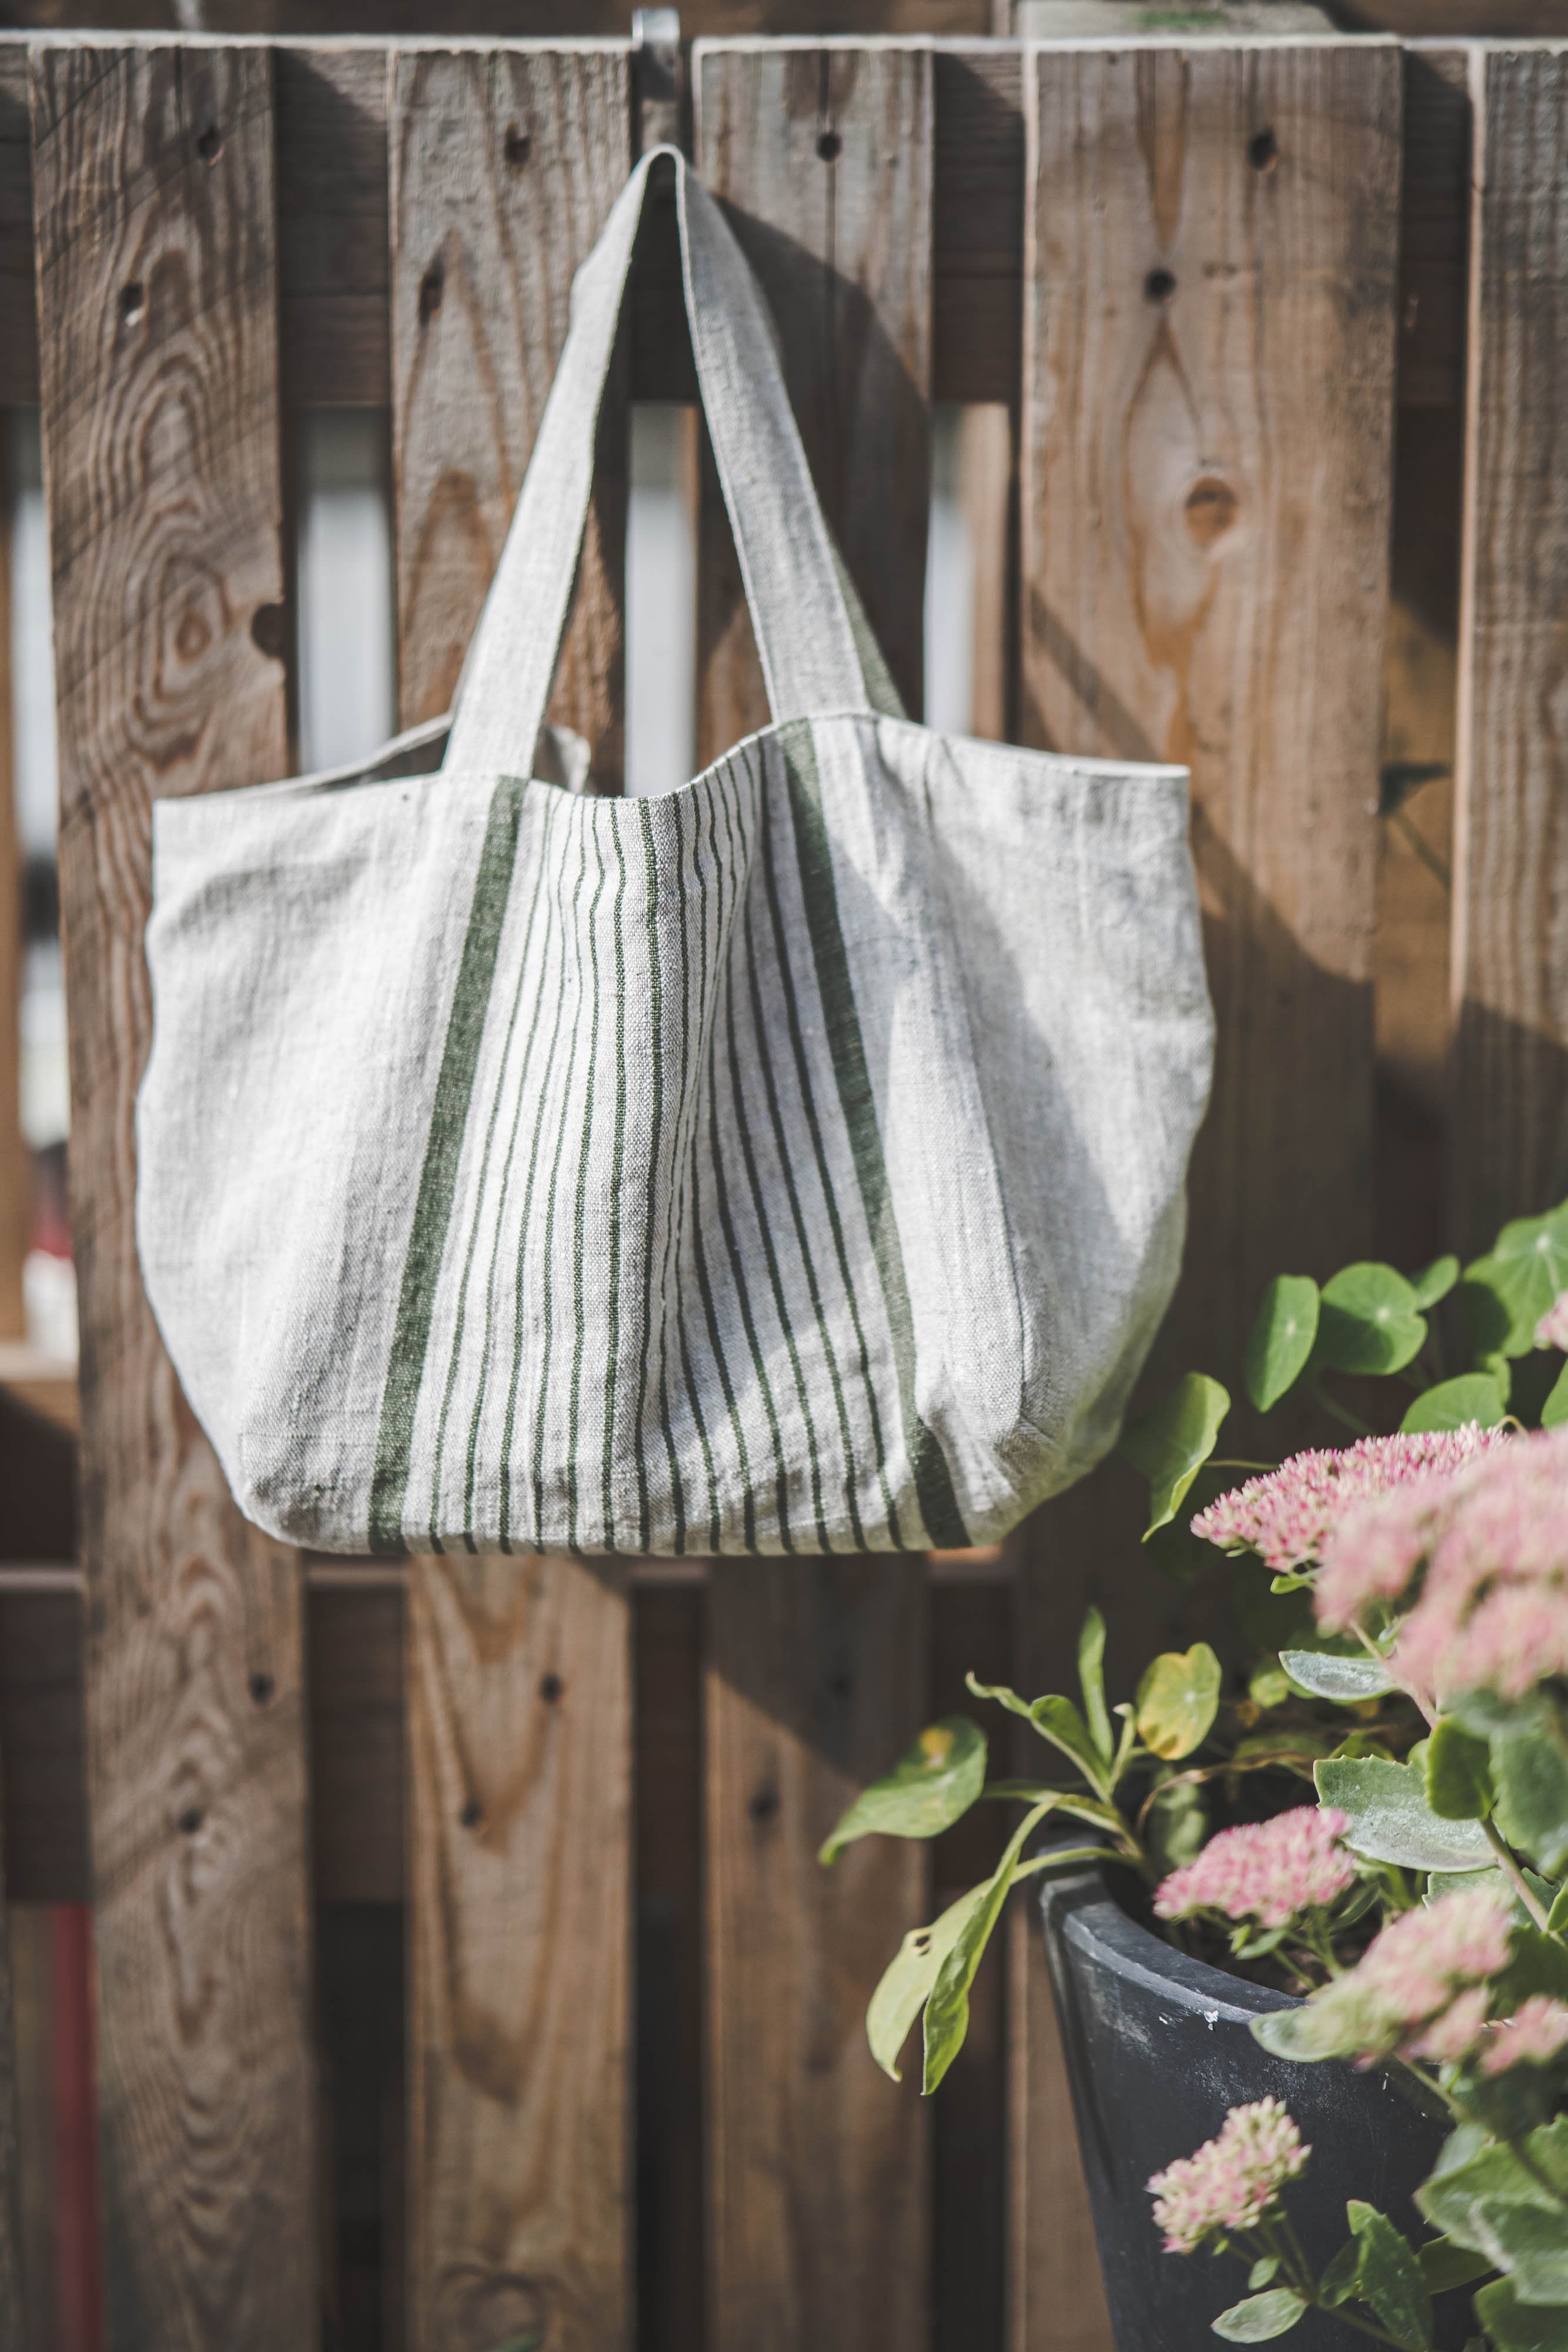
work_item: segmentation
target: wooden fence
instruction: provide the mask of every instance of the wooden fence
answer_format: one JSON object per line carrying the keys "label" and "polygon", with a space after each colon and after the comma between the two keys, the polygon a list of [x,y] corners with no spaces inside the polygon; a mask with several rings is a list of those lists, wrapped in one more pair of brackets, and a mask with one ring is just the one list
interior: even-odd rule
{"label": "wooden fence", "polygon": [[[291,2352],[319,2338],[447,2352],[708,2347],[708,2352],[1103,2352],[1105,2339],[1044,1981],[1022,1907],[948,2090],[929,2108],[875,2073],[859,2018],[893,1941],[977,1864],[983,1829],[923,1849],[862,1844],[825,1875],[814,1851],[849,1794],[977,1669],[1053,1686],[1086,1597],[1107,1601],[1119,1667],[1201,1607],[1139,1562],[1133,1482],[1112,1466],[993,1556],[845,1564],[344,1563],[299,1559],[240,1521],[162,1354],[135,1267],[131,1108],[150,1028],[143,953],[150,799],[286,774],[292,761],[287,440],[299,408],[356,403],[392,412],[402,719],[444,709],[516,494],[565,328],[568,292],[640,141],[643,100],[627,44],[284,44],[84,37],[0,42],[0,403],[42,402],[53,567],[81,1361],[81,1564],[0,1568],[0,1719],[12,1896],[94,1903],[106,2336],[114,2352]],[[1568,667],[1568,51],[1350,40],[1188,44],[712,41],[693,52],[689,136],[765,282],[817,478],[905,696],[918,708],[929,404],[1000,404],[970,486],[985,583],[986,725],[1033,744],[1189,761],[1221,1055],[1195,1173],[1189,1266],[1159,1361],[1229,1364],[1264,1278],[1384,1245],[1408,1260],[1568,1191],[1568,787],[1562,717]],[[620,760],[625,416],[615,404],[558,704],[612,775]],[[699,484],[698,741],[705,757],[766,717],[727,532],[705,466]],[[1457,677],[1455,911],[1379,820],[1379,778],[1445,765]],[[665,215],[645,237],[622,397],[691,398]],[[1377,1071],[1452,1043],[1447,1193],[1429,1182],[1440,1138]]]}

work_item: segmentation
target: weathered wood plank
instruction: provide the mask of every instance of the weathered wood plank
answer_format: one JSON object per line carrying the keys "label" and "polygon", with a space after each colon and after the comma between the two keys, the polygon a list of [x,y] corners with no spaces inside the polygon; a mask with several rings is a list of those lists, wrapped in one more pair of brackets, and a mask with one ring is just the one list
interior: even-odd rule
{"label": "weathered wood plank", "polygon": [[34,54],[32,108],[61,772],[61,887],[71,1020],[73,1225],[82,1305],[83,1529],[89,1598],[87,1694],[99,2011],[99,2075],[110,2346],[234,2352],[307,2341],[315,2327],[313,2116],[301,1609],[298,1559],[240,1521],[162,1349],[139,1280],[133,1227],[133,1105],[152,1025],[142,941],[149,896],[149,808],[152,795],[235,784],[287,769],[285,676],[276,654],[283,600],[275,294],[271,67],[266,51],[80,47]]}
{"label": "weathered wood plank", "polygon": [[[19,1007],[21,1002],[23,882],[15,804],[11,519],[14,497],[5,446],[0,442],[0,1006],[5,1009],[0,1020],[0,1342],[26,1339],[23,1268],[33,1228],[32,1168],[21,1125]],[[0,1345],[0,1369],[5,1352]]]}
{"label": "weathered wood plank", "polygon": [[[478,1561],[460,1557],[411,1564],[407,1637],[412,1902],[411,2352],[487,2347],[539,2332],[555,2352],[609,2352],[629,2341],[630,1624],[624,1569],[560,1559]],[[630,91],[623,51],[395,56],[392,70],[392,354],[402,709],[408,721],[445,708],[507,530],[566,331],[571,278],[595,240],[630,164]],[[614,395],[606,404],[601,476],[554,712],[589,736],[601,779],[620,784],[625,415]]]}
{"label": "weathered wood plank", "polygon": [[877,2072],[863,2042],[863,2010],[900,1932],[925,1917],[928,1874],[919,1849],[872,1839],[853,1847],[826,1874],[815,1853],[848,1801],[896,1755],[923,1715],[926,1631],[923,1564],[915,1560],[716,1563],[710,1589],[706,1696],[710,2352],[903,2352],[925,2341],[929,2323],[927,2121],[909,2080],[899,2090]]}
{"label": "weathered wood plank", "polygon": [[[1150,1382],[1190,1363],[1231,1368],[1265,1279],[1286,1265],[1322,1275],[1369,1240],[1373,1041],[1371,974],[1382,653],[1385,616],[1400,114],[1398,52],[1332,45],[1038,54],[1030,104],[1030,169],[1022,434],[1020,662],[1025,739],[1078,751],[1189,761],[1207,960],[1220,1027],[1215,1098],[1195,1157],[1186,1272]],[[1140,1562],[1135,1483],[1112,1466],[1039,1517],[1024,1538],[1020,1675],[1032,1692],[1061,1687],[1081,1611],[1090,1597],[1107,1601],[1118,1692],[1179,1603]],[[1072,2285],[1082,2225],[1063,2215],[1055,2235],[1014,2242],[1014,2352],[1064,2352],[1107,2341]],[[1061,2194],[1060,2146],[1069,2127],[1052,2038],[1042,2024],[1026,2050],[1015,2150],[1023,2215]]]}
{"label": "weathered wood plank", "polygon": [[[630,166],[630,87],[623,52],[514,51],[395,55],[392,69],[392,351],[402,716],[408,726],[445,710],[505,537],[564,337],[572,275],[591,247]],[[626,439],[622,383],[605,401],[594,498],[551,715],[589,737],[599,782],[620,787]]]}
{"label": "weathered wood plank", "polygon": [[384,406],[390,402],[387,50],[380,45],[279,46],[275,54],[280,359],[286,406],[351,404]]}
{"label": "weathered wood plank", "polygon": [[[929,2314],[926,2118],[870,2063],[860,2020],[896,1927],[921,1918],[929,1874],[917,1851],[868,1842],[823,1874],[815,1851],[850,1795],[883,1767],[921,1717],[926,1657],[924,1568],[915,1562],[716,1562],[711,1573],[706,1675],[710,2352],[869,2352],[923,2341]],[[932,102],[930,58],[915,51],[705,44],[693,52],[696,149],[701,174],[726,204],[779,324],[789,388],[824,504],[905,695],[918,709],[927,480]],[[705,760],[768,718],[729,535],[706,450],[699,541],[699,757]]]}
{"label": "weathered wood plank", "polygon": [[0,1842],[0,2342],[21,2347],[25,2341],[23,2206],[21,2189],[19,2112],[9,1909],[6,1898],[4,1844]]}
{"label": "weathered wood plank", "polygon": [[1558,1202],[1568,1190],[1568,860],[1560,709],[1568,672],[1568,492],[1562,468],[1568,333],[1560,291],[1568,267],[1568,198],[1560,164],[1568,128],[1568,52],[1533,49],[1475,55],[1476,154],[1470,296],[1471,326],[1459,640],[1457,857],[1453,980],[1457,1014],[1452,1175],[1457,1246],[1483,1247],[1504,1218]]}
{"label": "weathered wood plank", "polygon": [[28,64],[25,42],[0,43],[0,405],[28,404],[37,399],[38,354],[32,226],[32,172],[28,116]]}

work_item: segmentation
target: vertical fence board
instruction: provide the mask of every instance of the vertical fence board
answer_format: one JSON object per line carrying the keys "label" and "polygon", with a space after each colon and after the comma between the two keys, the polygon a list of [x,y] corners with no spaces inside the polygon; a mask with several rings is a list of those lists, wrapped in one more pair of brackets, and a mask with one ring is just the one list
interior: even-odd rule
{"label": "vertical fence board", "polygon": [[23,879],[15,798],[14,712],[11,519],[15,496],[6,450],[0,445],[0,1006],[5,1010],[0,1021],[0,1339],[26,1336],[23,1266],[32,1230],[32,1181],[30,1159],[21,1125],[19,1015],[23,971]]}
{"label": "vertical fence board", "polygon": [[[1218,44],[1113,53],[1040,51],[1025,81],[1030,151],[1022,446],[1021,683],[1025,739],[1069,751],[1189,762],[1207,961],[1220,1028],[1215,1097],[1194,1161],[1186,1270],[1152,1381],[1192,1362],[1231,1375],[1263,1281],[1287,1266],[1321,1275],[1365,1246],[1369,1233],[1373,1042],[1370,980],[1383,640],[1385,616],[1399,166],[1400,58],[1393,47]],[[1064,1687],[1079,1611],[1092,1591],[1109,1599],[1116,1696],[1143,1646],[1180,1605],[1139,1562],[1134,1482],[1112,1467],[1037,1519],[1024,1541],[1020,1670],[1032,1690]],[[1068,2125],[1055,2039],[1043,2030],[1021,2050],[1012,2327],[1015,2352],[1098,2352],[1109,2340],[1082,2276],[1078,2218],[1039,2226],[1061,2189],[1059,2148]]]}
{"label": "vertical fence board", "polygon": [[[625,1571],[609,1563],[453,1558],[411,1563],[408,1637],[412,1918],[411,2352],[476,2352],[534,2336],[552,2352],[608,2352],[629,2342],[630,1647]],[[502,542],[565,335],[571,276],[591,248],[630,163],[630,106],[623,52],[397,56],[392,68],[392,351],[402,710],[409,721],[445,708]],[[590,736],[600,774],[619,781],[625,408],[608,402],[600,479],[554,713]]]}
{"label": "vertical fence board", "polygon": [[21,2347],[26,2342],[24,2301],[23,2199],[20,2174],[20,2122],[9,1908],[5,1895],[4,1844],[0,1840],[0,2344]]}
{"label": "vertical fence board", "polygon": [[1505,1217],[1550,1205],[1568,1191],[1568,826],[1565,823],[1561,711],[1568,678],[1568,485],[1562,467],[1568,329],[1559,291],[1568,269],[1568,196],[1560,165],[1568,129],[1568,52],[1533,47],[1474,54],[1476,165],[1471,247],[1469,365],[1460,623],[1458,828],[1453,982],[1457,1003],[1453,1187],[1458,1246],[1483,1247]]}
{"label": "vertical fence board", "polygon": [[139,1280],[133,1227],[133,1106],[152,1024],[141,936],[148,908],[150,799],[284,773],[286,764],[270,57],[262,49],[68,47],[33,52],[32,91],[46,461],[52,551],[61,781],[60,867],[72,1060],[72,1218],[81,1293],[84,1547],[89,1585],[88,1705],[110,2342],[126,2352],[261,2352],[311,2340],[317,2325],[301,1595],[297,1557],[241,1523],[164,1355]]}
{"label": "vertical fence board", "polygon": [[[864,2046],[861,2014],[898,1932],[921,1917],[927,1874],[917,1851],[871,1841],[822,1874],[814,1853],[845,1801],[897,1751],[921,1717],[925,1680],[925,1572],[915,1562],[716,1563],[710,1592],[707,1721],[710,2258],[714,2352],[908,2352],[928,2328],[925,2129],[918,2109],[876,2073]],[[919,709],[927,467],[932,103],[929,58],[915,50],[737,45],[700,47],[695,64],[699,169],[727,204],[779,327],[789,387],[824,503],[904,693]],[[768,718],[709,457],[699,544],[699,736],[705,759]]]}

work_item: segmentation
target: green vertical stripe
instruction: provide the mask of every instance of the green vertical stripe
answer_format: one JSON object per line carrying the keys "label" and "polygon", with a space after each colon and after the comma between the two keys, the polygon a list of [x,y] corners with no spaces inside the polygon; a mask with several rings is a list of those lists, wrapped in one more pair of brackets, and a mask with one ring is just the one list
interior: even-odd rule
{"label": "green vertical stripe", "polygon": [[967,1549],[969,1541],[939,1441],[919,1416],[915,1397],[913,1318],[903,1257],[838,907],[829,837],[822,812],[813,737],[809,721],[798,721],[780,730],[807,918],[828,1040],[892,1335],[904,1432],[923,1517],[931,1544],[943,1549]]}
{"label": "green vertical stripe", "polygon": [[369,1538],[372,1552],[390,1553],[403,1550],[402,1517],[409,1480],[414,1420],[473,1087],[517,854],[526,781],[504,777],[493,793],[443,1053],[401,1287],[389,1367],[383,1391],[369,1511]]}
{"label": "green vertical stripe", "polygon": [[[880,1486],[893,1545],[902,1549],[896,1509],[888,1478],[881,1417],[857,1295],[821,1125],[804,1040],[780,900],[773,844],[772,798],[769,794],[763,836],[765,882],[775,950],[795,1068],[834,1246],[835,1256],[855,1339],[861,1378],[867,1406]],[[844,1421],[847,1501],[857,1543],[864,1544],[855,1495],[854,1469],[846,1417]],[[827,1328],[813,1278],[813,1297],[826,1338]]]}
{"label": "green vertical stripe", "polygon": [[[550,1549],[544,1533],[544,1443],[554,1321],[553,1252],[557,1199],[567,1121],[581,1028],[580,1018],[573,1017],[546,1198],[542,1254],[539,1381],[536,1407],[532,1453],[532,1486],[534,1507],[534,1545],[541,1553]],[[588,866],[580,824],[577,842],[578,866],[568,929],[575,952],[573,1014],[580,1016],[584,990],[580,901]],[[541,1118],[549,1107],[541,1104]]]}

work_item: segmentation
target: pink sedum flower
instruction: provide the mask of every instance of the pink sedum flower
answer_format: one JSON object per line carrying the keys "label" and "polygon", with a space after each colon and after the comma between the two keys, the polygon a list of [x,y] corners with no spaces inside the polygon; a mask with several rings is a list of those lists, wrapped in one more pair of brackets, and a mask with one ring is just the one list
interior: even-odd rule
{"label": "pink sedum flower", "polygon": [[1541,1349],[1554,1348],[1568,1352],[1568,1291],[1562,1292],[1538,1323],[1535,1334],[1535,1345]]}
{"label": "pink sedum flower", "polygon": [[1193,1861],[1167,1875],[1154,1897],[1154,1909],[1160,1918],[1174,1919],[1213,1909],[1236,1921],[1252,1917],[1268,1928],[1281,1927],[1312,1908],[1328,1906],[1354,1882],[1354,1867],[1338,1842],[1349,1823],[1346,1816],[1331,1809],[1301,1806],[1256,1825],[1244,1825],[1218,1832]]}
{"label": "pink sedum flower", "polygon": [[1274,1471],[1249,1481],[1217,1500],[1191,1521],[1192,1533],[1227,1549],[1251,1549],[1277,1574],[1317,1563],[1348,1510],[1370,1497],[1435,1477],[1449,1475],[1500,1442],[1500,1433],[1482,1431],[1475,1424],[1457,1431],[1367,1438],[1343,1450],[1311,1450],[1293,1456]]}
{"label": "pink sedum flower", "polygon": [[1216,2231],[1244,2231],[1256,2225],[1274,2202],[1285,2183],[1301,2173],[1311,2153],[1281,2100],[1270,2097],[1230,2110],[1220,2134],[1191,2155],[1152,2177],[1145,2185],[1155,2199],[1154,2219],[1164,2232],[1166,2252],[1192,2253]]}
{"label": "pink sedum flower", "polygon": [[1484,2024],[1488,1985],[1510,1958],[1512,1898],[1500,1879],[1497,1885],[1458,1891],[1395,1919],[1378,1934],[1356,1967],[1313,1996],[1309,2005],[1322,2051],[1357,2054],[1364,2064],[1392,2053],[1443,2059],[1466,2055]]}
{"label": "pink sedum flower", "polygon": [[1401,1681],[1422,1695],[1488,1688],[1515,1699],[1546,1675],[1568,1674],[1568,1427],[1508,1438],[1453,1475],[1363,1502],[1344,1517],[1327,1547],[1314,1598],[1319,1622],[1332,1630],[1352,1623],[1375,1602],[1396,1601],[1420,1578],[1415,1603],[1402,1622],[1389,1666]]}
{"label": "pink sedum flower", "polygon": [[1568,2005],[1542,1993],[1529,1998],[1513,2016],[1494,2028],[1481,2059],[1482,2072],[1496,2076],[1521,2063],[1542,2064],[1549,2063],[1568,2045]]}

